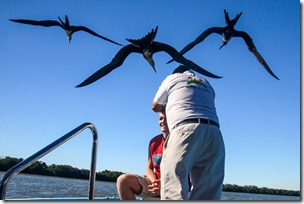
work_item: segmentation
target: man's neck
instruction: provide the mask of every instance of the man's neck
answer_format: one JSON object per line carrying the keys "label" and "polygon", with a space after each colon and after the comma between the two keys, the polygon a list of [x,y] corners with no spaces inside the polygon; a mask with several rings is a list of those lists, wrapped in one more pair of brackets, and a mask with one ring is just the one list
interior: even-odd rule
{"label": "man's neck", "polygon": [[162,135],[163,133],[163,138],[166,139],[166,137],[170,134],[167,132],[163,132]]}

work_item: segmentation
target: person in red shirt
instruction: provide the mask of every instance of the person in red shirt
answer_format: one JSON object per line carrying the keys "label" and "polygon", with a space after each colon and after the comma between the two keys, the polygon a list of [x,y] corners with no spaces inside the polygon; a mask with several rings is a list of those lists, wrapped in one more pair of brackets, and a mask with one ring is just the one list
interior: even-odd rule
{"label": "person in red shirt", "polygon": [[121,200],[136,200],[136,195],[140,196],[144,200],[160,200],[160,177],[161,179],[160,170],[160,165],[162,157],[163,147],[165,140],[169,133],[169,130],[167,125],[165,113],[160,111],[158,118],[159,126],[162,132],[162,133],[152,138],[149,143],[148,156],[146,171],[146,175],[142,176],[135,174],[128,174],[130,173],[120,175],[117,180],[117,189],[119,196]]}

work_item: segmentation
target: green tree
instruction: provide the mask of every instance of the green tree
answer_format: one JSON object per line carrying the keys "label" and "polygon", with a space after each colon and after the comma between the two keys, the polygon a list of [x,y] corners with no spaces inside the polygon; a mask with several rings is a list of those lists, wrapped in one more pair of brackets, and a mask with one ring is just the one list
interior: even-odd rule
{"label": "green tree", "polygon": [[16,158],[12,158],[7,156],[7,157],[0,159],[0,171],[5,171],[9,170],[9,169],[17,164],[22,161],[24,160],[20,158],[18,159]]}
{"label": "green tree", "polygon": [[22,173],[37,174],[44,175],[48,175],[48,171],[46,163],[45,163],[41,161],[37,161],[35,162],[31,165],[22,171]]}

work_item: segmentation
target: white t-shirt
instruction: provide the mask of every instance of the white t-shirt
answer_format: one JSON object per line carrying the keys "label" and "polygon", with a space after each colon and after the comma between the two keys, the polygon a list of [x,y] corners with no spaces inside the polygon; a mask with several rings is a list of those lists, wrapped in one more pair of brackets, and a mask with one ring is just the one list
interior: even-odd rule
{"label": "white t-shirt", "polygon": [[167,122],[170,132],[175,125],[187,119],[196,118],[204,118],[212,120],[215,122],[219,123],[214,102],[215,96],[214,90],[210,84],[206,79],[195,76],[193,72],[189,71],[185,71],[184,73],[178,73],[170,75],[163,81],[156,94],[154,98],[154,102],[162,105],[166,105],[166,114]]}

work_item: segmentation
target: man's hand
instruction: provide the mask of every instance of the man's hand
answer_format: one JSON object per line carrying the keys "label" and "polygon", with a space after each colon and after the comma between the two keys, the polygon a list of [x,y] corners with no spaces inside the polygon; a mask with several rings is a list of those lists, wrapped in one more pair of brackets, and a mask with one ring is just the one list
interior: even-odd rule
{"label": "man's hand", "polygon": [[148,186],[149,190],[150,193],[155,195],[159,195],[160,194],[160,190],[161,186],[160,181],[159,179],[154,180],[156,181],[150,182],[152,183]]}
{"label": "man's hand", "polygon": [[165,111],[165,105],[162,105],[157,103],[153,101],[152,103],[152,107],[153,111],[157,112],[161,112]]}

